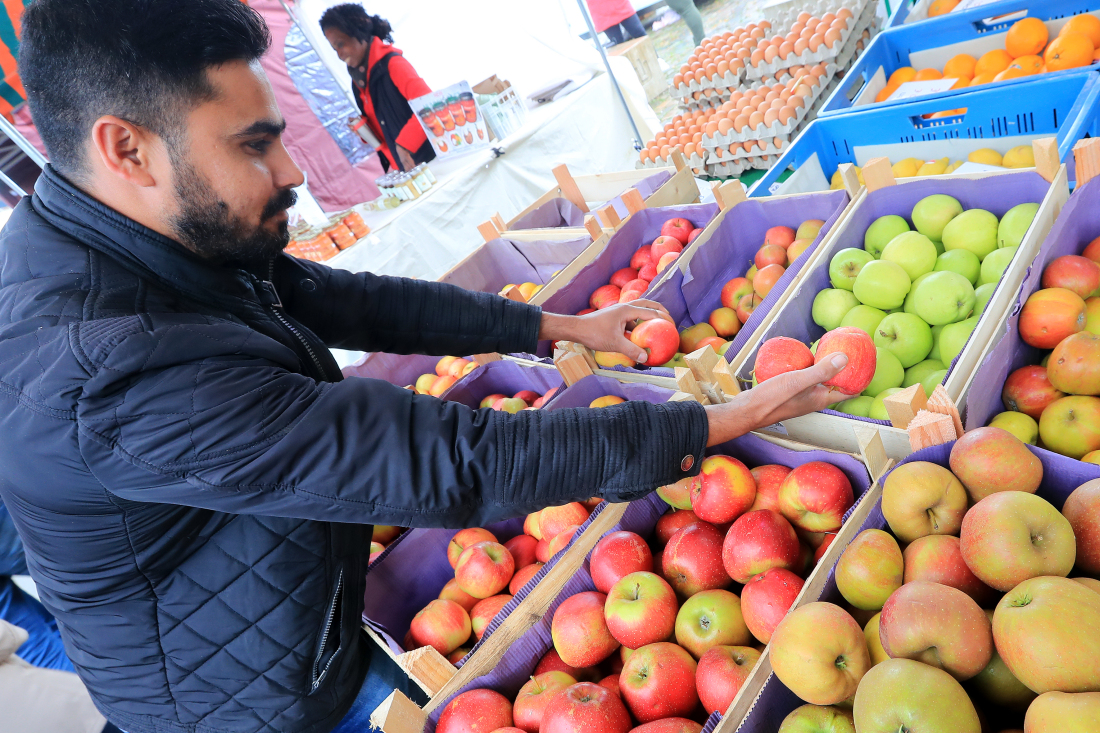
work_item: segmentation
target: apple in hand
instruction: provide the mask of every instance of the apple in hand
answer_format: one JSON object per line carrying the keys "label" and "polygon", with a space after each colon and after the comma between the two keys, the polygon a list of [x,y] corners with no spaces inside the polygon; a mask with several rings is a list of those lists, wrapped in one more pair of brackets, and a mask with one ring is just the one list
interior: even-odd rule
{"label": "apple in hand", "polygon": [[712,714],[716,712],[724,714],[751,673],[762,653],[751,647],[740,645],[713,646],[699,659],[696,672],[696,687],[702,704],[707,713]]}
{"label": "apple in hand", "polygon": [[982,728],[975,708],[963,687],[952,676],[940,669],[908,659],[891,659],[874,666],[864,677],[855,696],[853,715],[857,731],[877,732],[882,731],[939,731],[955,733],[981,733]]}
{"label": "apple in hand", "polygon": [[745,623],[752,635],[763,644],[768,644],[775,629],[790,609],[804,586],[804,581],[792,572],[783,568],[773,568],[751,578],[744,586],[741,599],[741,608]]}
{"label": "apple in hand", "polygon": [[673,237],[683,245],[688,243],[691,235],[695,228],[689,221],[681,217],[678,217],[667,220],[662,226],[660,232],[662,237]]}
{"label": "apple in hand", "polygon": [[813,602],[791,611],[777,627],[770,642],[772,667],[777,678],[802,700],[816,705],[833,705],[849,699],[870,667],[870,659],[862,628],[847,612],[832,603]]}
{"label": "apple in hand", "polygon": [[573,595],[561,603],[554,614],[551,626],[551,633],[554,645],[562,661],[570,666],[581,668],[597,664],[612,654],[620,645],[611,634],[607,626],[604,615],[605,595],[597,592],[587,591]]}
{"label": "apple in hand", "polygon": [[590,682],[580,682],[556,693],[545,709],[539,731],[543,733],[628,733],[632,726],[629,713],[618,695],[606,688]]}
{"label": "apple in hand", "polygon": [[596,589],[602,593],[610,593],[614,585],[630,574],[643,571],[653,572],[653,559],[651,551],[645,540],[635,533],[627,531],[617,531],[604,536],[593,550],[590,559],[590,573]]}
{"label": "apple in hand", "polygon": [[723,536],[713,525],[699,521],[685,527],[672,536],[662,552],[661,567],[662,574],[681,597],[688,597],[704,590],[728,587],[733,582],[723,566]]}
{"label": "apple in hand", "polygon": [[447,549],[448,560],[452,568],[456,567],[459,557],[469,547],[479,542],[497,542],[497,537],[487,530],[482,528],[468,528],[459,531],[452,537]]}
{"label": "apple in hand", "polygon": [[606,625],[613,638],[625,647],[637,649],[646,645],[671,638],[677,622],[677,602],[675,592],[667,582],[652,572],[639,571],[627,575],[614,584],[607,596],[604,609]]}
{"label": "apple in hand", "polygon": [[754,502],[756,491],[755,481],[749,469],[737,459],[726,456],[712,456],[705,459],[701,465],[699,482],[693,486],[691,505],[692,510],[700,519],[715,524],[724,524],[732,521],[746,511]]}
{"label": "apple in hand", "polygon": [[858,328],[842,327],[827,332],[819,341],[815,354],[815,365],[837,353],[844,353],[848,358],[848,363],[836,376],[824,383],[826,386],[835,387],[846,395],[857,395],[863,392],[873,379],[877,365],[876,345],[868,334]]}
{"label": "apple in hand", "polygon": [[814,364],[814,356],[806,345],[795,339],[784,337],[777,337],[766,340],[758,349],[755,362],[754,375],[759,383],[788,372],[808,368]]}
{"label": "apple in hand", "polygon": [[627,706],[638,721],[644,723],[669,717],[685,717],[692,714],[699,701],[695,683],[697,664],[687,651],[674,643],[658,642],[637,649],[626,662],[620,675],[620,689]]}
{"label": "apple in hand", "polygon": [[414,616],[410,626],[410,638],[415,649],[429,645],[442,655],[446,656],[459,647],[468,639],[471,633],[471,620],[466,610],[456,603],[449,600],[436,599],[432,601]]}
{"label": "apple in hand", "polygon": [[836,582],[839,590],[845,599],[856,608],[863,610],[879,610],[903,583],[904,573],[902,552],[896,540],[889,533],[876,529],[868,529],[861,532],[844,551],[837,564],[835,571]]}
{"label": "apple in hand", "polygon": [[846,475],[834,465],[820,461],[812,461],[795,468],[784,480],[779,492],[778,503],[783,516],[795,526],[813,532],[835,532],[842,524],[844,515],[854,502],[853,488]]}
{"label": "apple in hand", "polygon": [[741,646],[751,643],[751,636],[743,618],[741,602],[737,595],[725,590],[717,589],[699,592],[687,599],[676,615],[675,622],[675,641],[698,660],[711,648],[717,646]]}
{"label": "apple in hand", "polygon": [[903,543],[908,543],[927,535],[936,534],[953,535],[958,533],[967,509],[967,495],[963,486],[951,472],[941,466],[930,462],[915,461],[898,466],[889,474],[883,486],[881,504],[882,512],[894,535]]}
{"label": "apple in hand", "polygon": [[754,576],[776,567],[788,569],[798,568],[801,551],[798,539],[792,526],[783,516],[768,510],[745,513],[734,521],[722,545],[722,562],[726,573],[737,582],[745,584]]}
{"label": "apple in hand", "polygon": [[1100,479],[1094,479],[1077,487],[1070,495],[1063,506],[1062,513],[1071,525],[1076,542],[1076,565],[1079,570],[1090,575],[1100,575]]}
{"label": "apple in hand", "polygon": [[659,365],[667,362],[675,355],[680,344],[680,336],[677,332],[675,326],[669,322],[660,318],[643,321],[631,331],[631,341],[645,350],[648,356],[645,364]]}
{"label": "apple in hand", "polygon": [[511,702],[500,693],[487,689],[474,689],[456,696],[444,707],[436,727],[437,733],[491,733],[501,728],[513,728],[513,707]]}
{"label": "apple in hand", "polygon": [[534,676],[522,687],[517,695],[513,708],[514,725],[527,733],[537,733],[546,709],[553,697],[559,692],[577,683],[573,677],[563,671],[553,671]]}

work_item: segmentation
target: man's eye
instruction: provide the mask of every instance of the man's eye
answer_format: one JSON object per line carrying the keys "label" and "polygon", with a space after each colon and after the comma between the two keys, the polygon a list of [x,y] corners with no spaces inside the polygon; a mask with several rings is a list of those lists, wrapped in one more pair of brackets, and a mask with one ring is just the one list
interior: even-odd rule
{"label": "man's eye", "polygon": [[262,153],[266,152],[270,146],[270,142],[265,140],[259,140],[247,144],[248,146],[257,152]]}

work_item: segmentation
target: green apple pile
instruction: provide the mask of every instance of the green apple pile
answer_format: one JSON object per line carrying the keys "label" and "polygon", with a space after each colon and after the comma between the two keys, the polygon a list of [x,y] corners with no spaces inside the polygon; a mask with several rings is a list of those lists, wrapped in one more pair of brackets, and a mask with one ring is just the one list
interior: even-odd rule
{"label": "green apple pile", "polygon": [[829,263],[830,287],[818,293],[812,305],[812,319],[827,332],[839,327],[856,327],[872,336],[878,355],[876,375],[863,394],[838,404],[835,409],[857,416],[888,420],[883,400],[897,390],[921,382],[929,395],[944,379],[953,360],[963,349],[1002,276],[1012,260],[1037,211],[1038,204],[1024,203],[1009,210],[1001,220],[985,209],[964,210],[958,199],[938,193],[920,200],[912,209],[909,220],[897,215],[880,216],[864,232],[864,249],[848,248],[838,251]]}
{"label": "green apple pile", "polygon": [[1043,465],[1022,441],[1000,428],[985,427],[967,433],[952,446],[948,466],[917,461],[900,465],[885,481],[880,502],[884,528],[863,529],[844,550],[833,572],[842,603],[812,602],[791,611],[773,632],[770,657],[775,675],[814,711],[852,709],[854,723],[829,730],[869,733],[932,731],[966,733],[1022,727],[1030,733],[1084,733],[1100,729],[1100,479],[1085,483],[1071,492],[1061,511],[1036,493],[1043,479]]}
{"label": "green apple pile", "polygon": [[1065,255],[1052,260],[1042,272],[1041,288],[1029,296],[1020,313],[1018,328],[1021,339],[1035,348],[1047,350],[1039,365],[1028,365],[1011,372],[1002,388],[1002,401],[1007,411],[994,416],[990,424],[1008,430],[1027,442],[1082,461],[1100,464],[1100,240],[1099,236],[1084,247],[1080,255]]}

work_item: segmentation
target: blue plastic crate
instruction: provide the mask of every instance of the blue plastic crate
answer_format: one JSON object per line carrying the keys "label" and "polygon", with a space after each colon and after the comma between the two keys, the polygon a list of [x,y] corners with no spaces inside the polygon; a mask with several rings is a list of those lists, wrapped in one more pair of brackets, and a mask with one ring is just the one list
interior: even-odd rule
{"label": "blue plastic crate", "polygon": [[[966,12],[974,12],[987,18],[994,18],[1020,10],[1018,4],[1011,0],[997,0],[970,11],[957,11],[946,14],[957,17]],[[918,4],[917,0],[896,0],[890,4],[894,9],[890,16],[883,26],[883,30],[899,27],[910,27],[912,23],[906,25],[906,21],[914,7]],[[932,18],[914,22],[925,22],[938,19]]]}
{"label": "blue plastic crate", "polygon": [[[882,66],[887,78],[898,68],[915,65],[910,61],[911,54],[971,41],[988,41],[995,35],[998,41],[991,47],[1004,48],[1003,37],[1017,18],[992,24],[984,23],[991,15],[1026,10],[1029,16],[1056,22],[1078,14],[1100,10],[1100,0],[1004,0],[972,10],[949,14],[916,24],[892,28],[877,35],[867,49],[853,64],[830,97],[818,112],[818,118],[853,112],[852,105],[859,93],[872,79],[876,71]],[[1100,70],[1100,63],[1088,67],[1044,74],[1037,78],[1051,79],[1089,69]],[[866,105],[868,109],[885,107],[908,103],[910,99],[899,101],[888,101]],[[967,90],[961,89],[911,99],[927,99],[954,96]],[[1009,86],[1031,80],[1026,78],[999,82],[988,86]],[[977,56],[989,49],[973,54]]]}
{"label": "blue plastic crate", "polygon": [[[1057,135],[1061,160],[1072,164],[1072,146],[1083,137],[1100,136],[1100,75],[1085,70],[1044,79],[1035,79],[1015,85],[982,87],[948,98],[918,101],[814,120],[786,150],[777,163],[750,190],[749,196],[769,196],[780,175],[787,169],[797,170],[816,153],[826,179],[830,179],[840,163],[856,163],[855,148],[861,146],[957,139],[991,139],[1021,135],[1040,137]],[[925,120],[921,115],[966,107],[966,114]]]}

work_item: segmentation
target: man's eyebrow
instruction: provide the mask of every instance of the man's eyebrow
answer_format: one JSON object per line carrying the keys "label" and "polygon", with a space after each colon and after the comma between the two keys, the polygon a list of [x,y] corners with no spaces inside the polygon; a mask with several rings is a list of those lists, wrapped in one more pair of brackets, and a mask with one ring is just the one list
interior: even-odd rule
{"label": "man's eyebrow", "polygon": [[234,137],[239,138],[253,137],[259,135],[280,136],[286,128],[287,124],[285,120],[275,122],[268,120],[260,120],[253,123],[243,130],[235,134]]}

